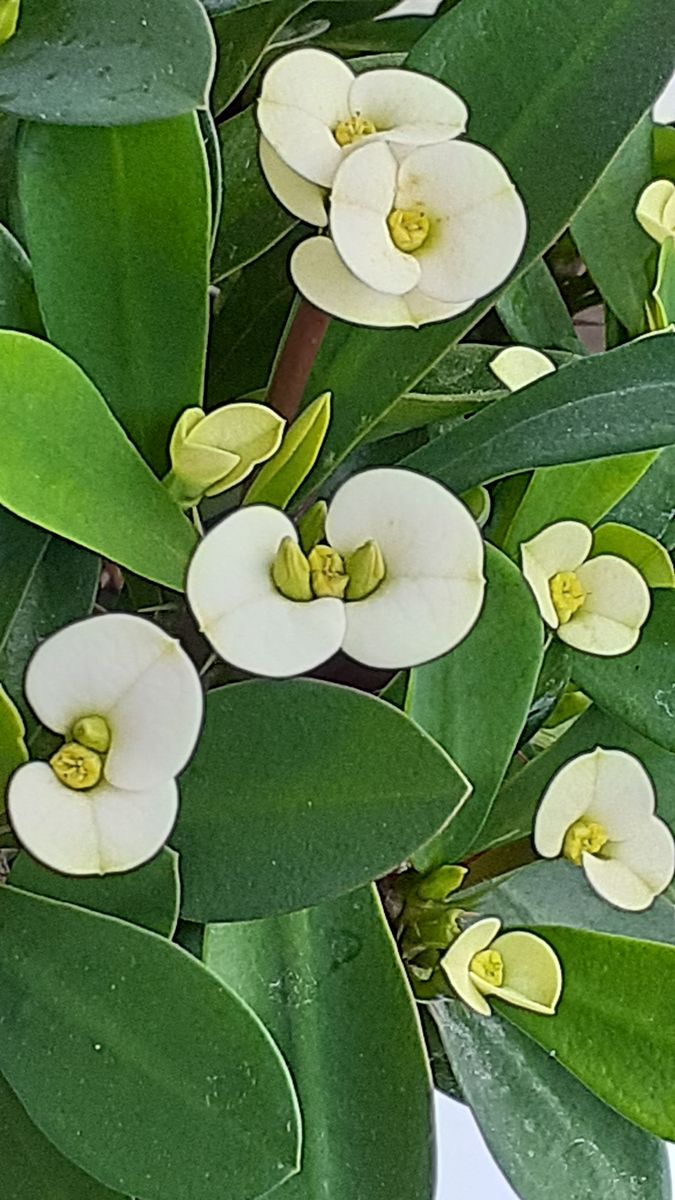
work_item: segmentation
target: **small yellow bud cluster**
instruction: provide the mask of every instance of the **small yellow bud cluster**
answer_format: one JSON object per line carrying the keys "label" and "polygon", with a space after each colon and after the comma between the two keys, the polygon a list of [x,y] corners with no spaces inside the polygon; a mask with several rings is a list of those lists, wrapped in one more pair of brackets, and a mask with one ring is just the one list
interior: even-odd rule
{"label": "small yellow bud cluster", "polygon": [[387,218],[387,223],[393,242],[398,249],[406,253],[412,253],[419,249],[426,242],[430,232],[430,220],[422,208],[417,207],[409,209],[394,209]]}
{"label": "small yellow bud cluster", "polygon": [[102,717],[93,715],[81,718],[73,725],[70,739],[50,758],[50,764],[59,781],[73,790],[86,790],[95,787],[101,779],[105,755],[110,747],[110,731],[106,722]]}
{"label": "small yellow bud cluster", "polygon": [[354,143],[361,138],[374,134],[377,130],[373,122],[359,115],[355,115],[339,122],[334,130],[334,137],[340,147],[345,147]]}
{"label": "small yellow bud cluster", "polygon": [[470,963],[470,971],[488,983],[497,987],[502,987],[504,978],[504,962],[501,954],[496,950],[488,948],[475,954]]}
{"label": "small yellow bud cluster", "polygon": [[343,556],[330,546],[322,543],[313,546],[307,556],[290,536],[281,541],[272,565],[272,579],[279,592],[289,599],[299,601],[330,597],[351,601],[365,598],[374,592],[385,577],[385,566],[381,552],[375,541],[367,541],[351,554]]}
{"label": "small yellow bud cluster", "polygon": [[571,571],[562,571],[552,577],[549,584],[552,601],[561,625],[567,624],[571,618],[583,605],[586,598],[586,593],[575,573]]}
{"label": "small yellow bud cluster", "polygon": [[583,859],[583,853],[598,854],[609,840],[606,832],[602,825],[586,818],[581,818],[573,823],[566,832],[563,845],[563,855],[570,861],[578,866],[582,865]]}

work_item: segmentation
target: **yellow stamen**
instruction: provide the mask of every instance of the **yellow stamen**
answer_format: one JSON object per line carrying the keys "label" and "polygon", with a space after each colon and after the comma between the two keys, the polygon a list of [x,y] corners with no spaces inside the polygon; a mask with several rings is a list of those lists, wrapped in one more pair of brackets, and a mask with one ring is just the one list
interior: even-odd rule
{"label": "yellow stamen", "polygon": [[586,593],[574,572],[570,571],[562,571],[552,577],[549,583],[551,598],[559,620],[561,624],[566,624],[582,606],[586,598]]}
{"label": "yellow stamen", "polygon": [[74,725],[71,732],[71,740],[83,746],[100,754],[104,754],[109,750],[111,737],[109,728],[104,718],[96,715],[80,718]]}
{"label": "yellow stamen", "polygon": [[570,861],[578,866],[582,864],[582,856],[584,852],[595,854],[602,850],[609,839],[602,825],[597,822],[582,818],[572,824],[567,831],[563,845],[563,855]]}
{"label": "yellow stamen", "polygon": [[312,599],[309,562],[297,543],[292,537],[288,536],[282,539],[274,559],[271,572],[273,581],[278,591],[286,598],[297,601],[308,601]]}
{"label": "yellow stamen", "polygon": [[363,599],[372,594],[379,586],[385,576],[385,565],[378,543],[371,539],[359,547],[351,554],[345,556],[345,568],[349,577],[349,581],[346,593],[346,600],[356,600]]}
{"label": "yellow stamen", "polygon": [[430,222],[423,209],[418,207],[409,209],[394,209],[387,218],[387,222],[392,239],[398,249],[407,253],[412,253],[420,248],[428,238],[430,230]]}
{"label": "yellow stamen", "polygon": [[504,964],[502,956],[498,951],[488,948],[474,955],[470,963],[470,972],[491,985],[498,987],[502,986],[504,975]]}
{"label": "yellow stamen", "polygon": [[334,136],[340,147],[344,147],[352,144],[361,138],[374,134],[377,130],[373,122],[357,114],[339,122],[334,131]]}
{"label": "yellow stamen", "polygon": [[49,761],[52,768],[58,779],[66,786],[75,790],[81,790],[93,788],[100,780],[102,774],[103,764],[102,757],[93,750],[74,742],[64,744],[52,757]]}
{"label": "yellow stamen", "polygon": [[312,589],[315,597],[335,597],[343,600],[349,580],[342,557],[329,546],[320,544],[313,547],[308,557],[311,574]]}

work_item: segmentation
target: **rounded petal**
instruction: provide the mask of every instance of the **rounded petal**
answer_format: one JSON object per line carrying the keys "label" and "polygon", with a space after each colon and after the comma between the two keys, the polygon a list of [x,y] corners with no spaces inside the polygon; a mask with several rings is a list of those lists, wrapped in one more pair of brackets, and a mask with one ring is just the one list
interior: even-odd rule
{"label": "rounded petal", "polygon": [[490,1006],[473,981],[469,968],[474,955],[487,948],[492,942],[501,927],[501,921],[495,917],[487,917],[473,923],[457,937],[441,960],[441,966],[453,989],[459,998],[475,1011],[486,1016],[491,1014]]}
{"label": "rounded petal", "polygon": [[579,650],[601,656],[621,655],[631,650],[638,640],[641,628],[649,615],[651,596],[648,586],[639,570],[624,559],[611,555],[601,555],[583,564],[575,573],[586,594],[584,604],[558,632],[559,639]]}
{"label": "rounded petal", "polygon": [[63,786],[46,763],[33,762],[19,769],[11,780],[8,793],[8,812],[17,838],[30,854],[51,869],[70,875],[90,875],[131,870],[152,858],[166,842],[174,826],[178,810],[178,789],[174,780],[168,780],[151,789],[130,792],[102,783],[89,792],[77,792]]}
{"label": "rounded petal", "polygon": [[656,801],[652,780],[641,762],[626,751],[597,747],[591,754],[583,757],[592,758],[595,768],[595,781],[583,815],[602,826],[611,842],[638,837],[641,830],[652,820]]}
{"label": "rounded petal", "polygon": [[490,947],[501,954],[504,966],[503,986],[496,988],[489,987],[487,994],[493,994],[519,1007],[546,1014],[554,1012],[560,998],[563,983],[561,966],[558,957],[548,943],[541,938],[527,931],[511,931],[497,937]]}
{"label": "rounded petal", "polygon": [[652,815],[647,817],[633,835],[619,841],[610,843],[608,849],[611,857],[635,874],[651,891],[653,896],[660,894],[670,885],[675,871],[675,841],[668,825],[658,817]]}
{"label": "rounded petal", "polygon": [[111,730],[111,744],[105,767],[106,779],[117,787],[144,790],[176,776],[190,759],[200,730],[203,711],[203,694],[197,671],[180,644],[151,622],[131,614],[109,614],[86,619],[61,629],[38,648],[29,665],[25,682],[26,697],[43,723],[64,736],[79,718],[96,715],[105,718]]}
{"label": "rounded petal", "polygon": [[321,228],[329,222],[326,206],[326,193],[323,188],[307,180],[287,166],[266,139],[261,137],[259,148],[260,165],[269,187],[281,204],[291,213],[307,224]]}
{"label": "rounded petal", "polygon": [[553,777],[541,800],[534,822],[533,839],[536,852],[546,858],[556,857],[561,853],[566,832],[575,821],[590,811],[596,792],[599,770],[605,754],[609,753],[598,748],[592,752],[580,755],[564,764]]}
{"label": "rounded petal", "polygon": [[325,527],[331,544],[342,554],[350,554],[370,538],[377,542],[384,559],[386,574],[378,589],[366,598],[346,604],[346,628],[343,651],[366,665],[391,668],[414,665],[446,653],[460,642],[476,622],[483,604],[485,582],[483,573],[484,547],[478,526],[462,502],[439,483],[415,472],[396,468],[377,468],[352,477],[338,490],[329,508]]}
{"label": "rounded petal", "polygon": [[354,76],[348,66],[339,58],[324,51],[306,47],[282,56],[275,61],[265,74],[258,106],[258,122],[263,136],[287,165],[306,179],[325,187],[330,187],[343,154],[333,134],[335,126],[349,115],[349,92]]}
{"label": "rounded petal", "polygon": [[556,368],[549,358],[539,350],[524,346],[509,346],[497,354],[489,364],[492,372],[512,393],[519,390],[547,374],[554,373]]}
{"label": "rounded petal", "polygon": [[414,256],[421,270],[419,285],[424,293],[436,299],[457,302],[486,295],[506,279],[520,258],[527,234],[527,218],[524,204],[504,167],[496,157],[484,148],[465,141],[447,141],[440,144],[418,148],[400,163],[395,208],[407,209],[422,206],[431,220],[431,235]]}
{"label": "rounded petal", "polygon": [[675,231],[675,222],[669,226],[665,219],[666,207],[675,195],[675,186],[670,180],[660,179],[652,182],[642,193],[639,199],[635,214],[638,221],[648,235],[660,244]]}
{"label": "rounded petal", "polygon": [[468,118],[468,110],[463,100],[452,90],[433,78],[411,71],[393,68],[383,68],[365,72],[357,77],[351,85],[349,96],[350,111],[355,115],[362,115],[373,123],[387,140],[409,142],[419,145],[443,141],[457,136],[465,130]]}
{"label": "rounded petal", "polygon": [[648,885],[626,865],[614,858],[602,858],[585,852],[582,857],[584,871],[589,882],[594,889],[602,898],[619,908],[631,911],[642,911],[650,906],[654,898],[654,893]]}
{"label": "rounded petal", "polygon": [[582,523],[574,521],[561,521],[547,527],[529,541],[521,544],[521,563],[523,575],[531,588],[543,619],[551,628],[558,629],[559,621],[551,596],[549,582],[557,573],[565,571],[577,571],[590,552],[593,538],[591,530]]}
{"label": "rounded petal", "polygon": [[318,308],[342,320],[365,326],[388,328],[406,326],[418,327],[428,323],[452,318],[472,306],[473,301],[460,304],[448,304],[431,300],[415,288],[404,295],[398,296],[375,291],[351,273],[338,254],[331,240],[325,237],[314,237],[303,242],[296,248],[290,263],[291,274],[297,288],[306,299]]}
{"label": "rounded petal", "polygon": [[186,590],[191,607],[202,631],[222,658],[245,672],[272,677],[284,677],[307,672],[329,659],[340,647],[346,629],[343,602],[333,597],[304,602],[289,600],[278,592],[272,580],[271,569],[278,546],[284,537],[298,538],[293,525],[283,513],[273,508],[254,505],[234,512],[212,529],[197,547],[188,571]]}

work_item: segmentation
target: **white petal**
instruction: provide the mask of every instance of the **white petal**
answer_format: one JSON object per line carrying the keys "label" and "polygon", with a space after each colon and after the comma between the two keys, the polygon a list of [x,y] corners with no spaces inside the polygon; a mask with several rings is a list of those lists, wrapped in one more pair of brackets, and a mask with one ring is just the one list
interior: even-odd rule
{"label": "white petal", "polygon": [[199,544],[189,567],[186,588],[189,602],[202,630],[221,657],[244,671],[272,677],[283,677],[307,672],[328,659],[340,648],[345,628],[344,605],[339,599],[326,598],[305,602],[288,600],[278,592],[271,578],[272,564],[280,542],[287,536],[297,541],[297,535],[291,521],[281,512],[271,507],[254,505],[237,511],[224,519]]}
{"label": "white petal", "polygon": [[527,235],[526,211],[514,184],[497,158],[484,148],[464,141],[448,141],[437,145],[422,147],[407,156],[400,166],[395,206],[404,209],[422,206],[433,223],[429,238],[414,256],[421,269],[420,288],[428,295],[440,300],[461,301],[486,295],[507,278],[520,257]]}
{"label": "white petal", "polygon": [[8,812],[17,838],[30,854],[50,868],[71,875],[89,875],[130,870],[151,859],[166,842],[174,826],[178,810],[178,789],[174,780],[163,782],[151,790],[129,792],[103,782],[90,791],[74,791],[61,784],[48,764],[34,761],[18,770],[11,780],[8,793]]}
{"label": "white petal", "polygon": [[655,794],[651,778],[640,761],[632,755],[624,751],[612,749],[608,750],[598,747],[591,753],[596,766],[595,782],[584,815],[602,826],[612,842],[639,836],[639,832],[651,821],[655,808]]}
{"label": "white petal", "polygon": [[258,107],[258,121],[262,134],[287,165],[308,180],[325,187],[330,187],[336,170],[342,158],[341,150],[332,132],[340,121],[349,117],[349,90],[354,77],[348,66],[334,55],[312,48],[303,48],[278,58],[265,75]]}
{"label": "white petal", "polygon": [[672,832],[666,823],[656,816],[650,816],[642,824],[635,834],[620,841],[610,843],[607,849],[611,857],[622,864],[640,878],[649,888],[654,896],[664,891],[669,885],[675,872],[675,843]]}
{"label": "white petal", "polygon": [[586,594],[584,604],[557,633],[561,640],[579,650],[601,656],[621,655],[631,650],[638,640],[641,628],[648,616],[651,604],[651,593],[640,572],[624,559],[610,555],[601,555],[583,564],[575,573]]}
{"label": "white petal", "polygon": [[662,243],[673,231],[675,225],[669,226],[665,218],[665,209],[675,194],[675,186],[670,180],[660,179],[652,182],[641,194],[636,210],[636,218],[647,234],[658,243]]}
{"label": "white petal", "polygon": [[599,749],[580,755],[564,764],[554,776],[544,794],[536,815],[533,832],[534,845],[537,853],[548,858],[556,857],[561,853],[566,832],[572,824],[590,810],[595,795],[598,775],[605,751]]}
{"label": "white petal", "polygon": [[562,970],[558,957],[545,940],[529,932],[517,930],[505,933],[496,938],[491,947],[502,956],[504,967],[503,985],[499,988],[490,988],[489,992],[517,1006],[534,1011],[549,1014],[554,1012],[562,990]]}
{"label": "white petal", "polygon": [[489,946],[502,925],[499,918],[487,917],[472,924],[457,937],[441,960],[441,966],[456,994],[470,1007],[482,1015],[490,1015],[491,1008],[472,980],[469,969],[471,961],[475,955]]}
{"label": "white petal", "polygon": [[410,142],[418,145],[443,141],[457,136],[465,130],[469,112],[464,102],[457,94],[437,80],[418,73],[396,68],[384,68],[365,72],[356,78],[351,86],[349,97],[350,110],[355,115],[361,115],[374,123],[377,129],[385,134],[388,140]]}
{"label": "white petal", "polygon": [[477,620],[483,604],[485,583],[483,573],[484,548],[478,525],[461,501],[439,483],[415,472],[394,468],[377,468],[352,477],[337,492],[329,508],[325,527],[330,543],[341,553],[350,553],[372,538],[380,547],[386,567],[386,579],[369,598],[346,603],[347,628],[343,646],[345,652],[364,664],[381,667],[413,666],[447,652],[461,641]]}
{"label": "white petal", "polygon": [[490,370],[512,393],[519,390],[547,374],[554,373],[556,368],[550,359],[540,351],[527,346],[509,346],[497,354],[490,362]]}
{"label": "white petal", "polygon": [[471,307],[473,301],[460,304],[449,304],[430,300],[416,288],[401,296],[389,295],[370,288],[349,271],[338,254],[331,240],[325,237],[314,237],[302,242],[296,249],[291,259],[290,268],[295,285],[304,297],[316,307],[342,320],[366,326],[388,328],[406,326],[418,327],[426,323],[449,319]]}
{"label": "white petal", "polygon": [[287,166],[265,138],[261,137],[259,148],[260,165],[270,188],[282,205],[302,221],[312,226],[323,227],[328,223],[326,204],[326,193],[323,188],[307,180]]}
{"label": "white petal", "polygon": [[[420,280],[420,268],[416,257],[397,249],[388,230],[387,218],[395,206],[394,201],[398,168],[397,160],[384,142],[373,142],[361,146],[345,158],[335,176],[331,199],[330,228],[336,249],[347,266],[362,282],[379,291],[400,295],[413,289]],[[466,297],[445,297],[455,299]]]}
{"label": "white petal", "polygon": [[129,614],[110,614],[85,619],[60,630],[39,647],[29,665],[24,686],[28,700],[44,724],[65,736],[79,718],[96,715],[105,718],[111,730],[111,745],[105,768],[107,780],[119,787],[143,790],[178,775],[190,757],[198,737],[203,711],[203,693],[195,667],[178,642],[148,620]]}
{"label": "white petal", "polygon": [[654,898],[654,893],[645,882],[638,877],[632,870],[617,859],[604,859],[592,854],[584,853],[582,857],[584,870],[589,882],[596,892],[606,900],[617,907],[630,911],[641,911],[649,907]]}
{"label": "white petal", "polygon": [[577,521],[561,521],[547,527],[533,538],[521,545],[521,562],[523,575],[533,592],[543,619],[555,630],[559,624],[557,613],[552,601],[549,584],[550,579],[560,572],[576,571],[590,553],[593,535],[588,527]]}

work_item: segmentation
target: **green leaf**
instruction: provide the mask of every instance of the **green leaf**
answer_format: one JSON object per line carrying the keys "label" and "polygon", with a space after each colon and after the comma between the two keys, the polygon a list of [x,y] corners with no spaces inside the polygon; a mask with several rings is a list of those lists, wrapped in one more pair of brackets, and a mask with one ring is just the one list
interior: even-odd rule
{"label": "green leaf", "polygon": [[[74,619],[84,617],[91,612],[100,578],[100,559],[80,547],[63,541],[46,531],[19,519],[6,510],[0,509],[0,577],[2,581],[0,592],[0,677],[12,698],[32,724],[34,719],[23,698],[23,676],[29,660],[40,641]],[[3,393],[4,415],[8,418],[8,397]],[[26,476],[26,459],[16,467]],[[3,457],[9,452],[5,441]]]}
{"label": "green leaf", "polygon": [[188,954],[158,936],[112,918],[5,887],[0,890],[0,933],[4,951],[0,964],[0,1067],[33,1121],[60,1151],[105,1185],[144,1200],[222,1200],[224,1183],[232,1200],[248,1200],[276,1186],[297,1170],[298,1112],[289,1075],[274,1043],[250,1009]]}
{"label": "green leaf", "polygon": [[287,1057],[305,1119],[302,1171],[278,1190],[279,1200],[314,1200],[321,1195],[347,1200],[420,1200],[433,1192],[429,1074],[414,1005],[375,889],[366,889],[298,913],[251,922],[207,926],[203,959],[209,967],[259,1014]]}
{"label": "green leaf", "polygon": [[209,23],[198,0],[149,0],[121,5],[115,0],[53,0],[22,0],[19,26],[16,35],[0,49],[0,109],[31,120],[62,124],[89,125],[124,125],[163,120],[205,105],[213,71],[214,45]]}
{"label": "green leaf", "polygon": [[100,877],[79,878],[61,875],[41,865],[23,851],[12,864],[10,880],[12,886],[21,890],[71,904],[115,917],[169,938],[174,934],[178,918],[180,891],[177,854],[166,848],[151,862],[131,872]]}
{"label": "green leaf", "polygon": [[[420,38],[430,27],[432,17],[428,15],[396,17],[387,21],[357,20],[354,24],[342,25],[336,28],[332,25],[328,31],[319,35],[315,43],[321,47],[345,57],[368,54],[407,54]],[[307,15],[312,16],[313,9]]]}
{"label": "green leaf", "polygon": [[213,24],[218,50],[217,68],[211,95],[211,106],[215,116],[224,111],[237,95],[261,63],[267,51],[281,33],[285,24],[307,7],[309,0],[269,0],[265,5],[252,8],[232,9],[219,16],[214,17]]}
{"label": "green leaf", "polygon": [[[565,5],[537,5],[535,20],[531,0],[464,0],[434,24],[406,60],[408,66],[439,78],[465,97],[471,112],[470,139],[489,147],[504,161],[522,193],[528,209],[530,234],[518,271],[523,274],[560,235],[672,71],[672,44],[675,37],[675,11],[670,0],[645,0],[637,24],[633,5],[625,0],[566,0]],[[362,439],[367,438],[401,396],[415,390],[420,380],[494,302],[493,296],[451,322],[415,330],[357,330],[333,321],[306,386],[307,400],[330,387],[335,399],[335,419],[311,482],[314,491]],[[486,481],[480,470],[458,490]],[[593,45],[593,54],[579,53],[579,46]],[[557,434],[551,432],[551,444],[557,446]]]}
{"label": "green leaf", "polygon": [[28,760],[28,754],[24,740],[25,730],[21,715],[5,690],[0,684],[0,812],[4,811],[6,790],[9,779],[16,768]]}
{"label": "green leaf", "polygon": [[208,172],[204,147],[196,115],[190,114],[168,122],[126,129],[78,129],[27,125],[20,140],[18,158],[20,204],[42,313],[50,340],[75,360],[96,384],[133,442],[158,473],[168,470],[168,439],[175,420],[185,407],[201,405],[208,317],[207,300],[210,223]]}
{"label": "green leaf", "polygon": [[654,125],[652,129],[653,145],[653,164],[655,177],[666,178],[675,182],[675,129],[670,126],[664,126]]}
{"label": "green leaf", "polygon": [[49,344],[20,333],[0,330],[0,387],[3,409],[3,450],[0,459],[0,503],[13,512],[100,553],[143,576],[180,591],[188,560],[197,538],[192,526],[135,450],[98,391],[75,363]]}
{"label": "green leaf", "polygon": [[246,495],[244,503],[263,503],[284,509],[294,495],[315,463],[328,428],[331,416],[331,397],[329,392],[320,396],[295,420],[286,433],[280,449],[260,470]]}
{"label": "green leaf", "polygon": [[631,491],[608,514],[611,519],[635,527],[656,538],[669,549],[675,548],[675,509],[671,499],[675,492],[675,445],[660,451],[655,461]]}
{"label": "green leaf", "polygon": [[23,249],[8,229],[0,225],[0,328],[15,329],[37,335],[44,333],[33,282],[31,265]]}
{"label": "green leaf", "polygon": [[639,226],[634,215],[639,196],[652,179],[652,118],[647,114],[627,139],[595,190],[577,213],[571,225],[572,236],[589,271],[602,296],[632,337],[646,331],[645,303],[650,292],[654,275],[655,253],[654,243]]}
{"label": "green leaf", "polygon": [[272,247],[291,229],[299,223],[279,203],[268,188],[258,162],[258,144],[259,136],[252,109],[249,108],[219,126],[223,171],[223,209],[214,250],[212,268],[213,283],[217,283],[254,260]]}
{"label": "green leaf", "polygon": [[460,490],[530,468],[590,460],[658,448],[675,443],[675,335],[666,334],[636,341],[604,354],[581,359],[490,406],[461,427],[439,437],[410,456],[406,464]]}
{"label": "green leaf", "polygon": [[466,783],[449,758],[425,733],[393,707],[364,693],[322,682],[299,680],[282,682],[250,681],[208,693],[204,728],[198,748],[181,781],[181,814],[171,842],[180,853],[183,891],[182,916],[202,922],[255,918],[303,908],[352,890],[396,867],[449,821],[466,794]]}
{"label": "green leaf", "polygon": [[538,259],[504,291],[497,303],[497,311],[501,320],[514,342],[545,349],[556,348],[578,354],[585,354],[584,347],[577,337],[571,317],[549,268],[543,259]]}
{"label": "green leaf", "polygon": [[496,549],[488,546],[486,562],[487,585],[485,605],[477,624],[461,645],[443,657],[411,671],[406,706],[407,713],[444,747],[474,786],[471,796],[447,828],[414,856],[415,867],[425,871],[434,866],[463,859],[480,832],[511,759],[529,709],[543,657],[543,632],[540,618],[530,592],[518,569]]}
{"label": "green leaf", "polygon": [[675,572],[671,558],[668,553],[658,541],[641,531],[622,524],[609,522],[599,526],[594,532],[592,556],[604,554],[616,555],[632,563],[642,574],[649,586],[670,588],[675,587]]}
{"label": "green leaf", "polygon": [[652,596],[652,610],[636,647],[626,655],[606,659],[571,650],[572,674],[578,685],[601,707],[671,752],[675,752],[675,681],[673,675],[675,648],[675,591],[655,591]]}
{"label": "green leaf", "polygon": [[634,939],[550,925],[533,929],[550,943],[562,962],[564,981],[562,997],[554,1017],[541,1016],[495,1001],[502,1015],[541,1045],[598,1097],[635,1124],[660,1137],[672,1140],[675,1136],[675,1094],[671,1067],[675,1054],[675,1031],[672,1020],[672,999],[675,988],[675,947]]}
{"label": "green leaf", "polygon": [[624,1200],[670,1200],[670,1174],[665,1146],[609,1109],[550,1057],[516,1029],[497,1019],[482,1019],[458,1003],[434,1004],[433,1012],[452,1067],[492,1154],[521,1200],[588,1200],[593,1196]]}
{"label": "green leaf", "polygon": [[653,292],[654,304],[658,317],[657,324],[658,328],[668,328],[675,320],[675,238],[669,236],[662,245],[659,253],[657,277]]}

